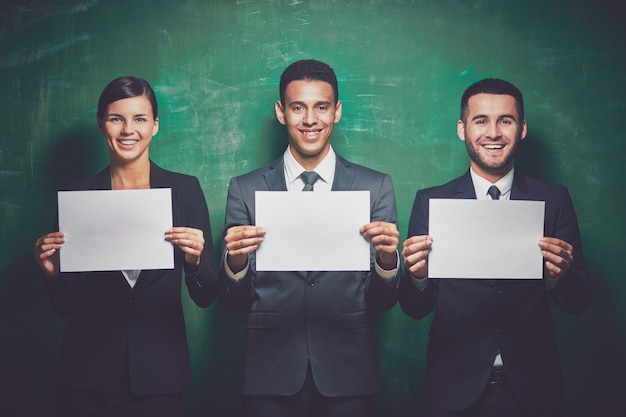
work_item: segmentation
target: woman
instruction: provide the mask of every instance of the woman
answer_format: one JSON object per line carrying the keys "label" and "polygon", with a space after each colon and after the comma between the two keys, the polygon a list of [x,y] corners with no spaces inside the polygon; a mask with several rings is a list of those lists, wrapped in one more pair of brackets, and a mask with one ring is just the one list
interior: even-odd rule
{"label": "woman", "polygon": [[34,251],[36,261],[44,272],[44,287],[50,307],[58,316],[68,319],[56,374],[59,387],[59,405],[62,416],[183,416],[183,392],[191,390],[192,383],[181,298],[181,277],[183,269],[189,294],[197,305],[206,307],[214,300],[216,293],[216,278],[212,239],[207,205],[197,178],[160,169],[149,158],[149,146],[159,127],[156,99],[153,90],[145,80],[133,77],[122,77],[112,81],[102,92],[98,105],[97,119],[99,128],[105,137],[109,148],[109,166],[95,176],[72,185],[68,190],[108,190],[170,188],[172,192],[173,227],[165,232],[165,236],[174,246],[175,269],[161,270],[59,273],[59,253],[65,240],[62,232],[49,233],[36,241]]}

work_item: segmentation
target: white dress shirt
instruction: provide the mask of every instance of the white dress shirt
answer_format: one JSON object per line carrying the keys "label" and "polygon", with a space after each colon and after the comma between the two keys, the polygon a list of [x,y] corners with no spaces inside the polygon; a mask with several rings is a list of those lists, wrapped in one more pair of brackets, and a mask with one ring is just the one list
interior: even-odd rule
{"label": "white dress shirt", "polygon": [[[314,170],[320,177],[314,185],[314,191],[331,191],[335,174],[336,160],[336,154],[331,146],[328,153],[322,161],[316,166]],[[295,160],[288,146],[283,156],[285,181],[289,192],[294,192],[301,191],[304,187],[304,181],[300,178],[301,172],[307,171]],[[375,261],[375,269],[379,276],[391,283],[396,276],[399,265],[399,256],[397,256],[397,263],[395,268],[391,270],[385,270]],[[225,258],[224,262],[225,272],[231,279],[238,280],[245,276],[249,268],[249,264],[241,271],[237,273],[233,273]]]}

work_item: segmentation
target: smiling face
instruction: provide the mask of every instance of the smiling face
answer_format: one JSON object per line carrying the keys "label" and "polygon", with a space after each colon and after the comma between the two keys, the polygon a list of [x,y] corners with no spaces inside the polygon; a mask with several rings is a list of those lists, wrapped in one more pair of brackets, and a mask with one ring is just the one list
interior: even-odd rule
{"label": "smiling face", "polygon": [[526,136],[527,130],[525,120],[520,120],[514,97],[506,94],[488,94],[482,93],[470,97],[468,101],[468,110],[464,121],[460,119],[457,126],[458,137],[465,142],[466,148],[471,160],[471,167],[479,175],[494,183],[508,173],[513,167],[514,160],[518,145]]}
{"label": "smiling face", "polygon": [[99,123],[99,127],[106,139],[109,149],[110,160],[114,164],[125,164],[141,160],[146,161],[149,157],[149,145],[153,136],[158,133],[158,118],[153,117],[152,106],[146,95],[117,100],[109,104],[105,113]]}
{"label": "smiling face", "polygon": [[290,150],[296,160],[307,170],[312,170],[319,164],[328,153],[330,148],[330,138],[335,123],[340,121],[342,114],[341,100],[335,103],[334,92],[330,84],[324,81],[314,80],[297,80],[289,83],[285,89],[284,102],[278,101],[275,106],[276,115],[279,122],[287,127]]}

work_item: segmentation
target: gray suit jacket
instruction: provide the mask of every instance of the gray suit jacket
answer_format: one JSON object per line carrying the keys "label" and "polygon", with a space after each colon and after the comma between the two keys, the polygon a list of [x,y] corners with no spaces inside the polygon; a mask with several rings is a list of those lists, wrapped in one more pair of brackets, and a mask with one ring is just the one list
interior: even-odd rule
{"label": "gray suit jacket", "polygon": [[[247,395],[293,395],[302,387],[309,362],[314,381],[319,391],[326,396],[340,396],[363,395],[375,392],[380,386],[375,336],[369,309],[386,310],[394,306],[397,300],[397,279],[390,286],[375,272],[373,248],[370,271],[314,272],[255,272],[255,254],[250,255],[250,266],[247,276],[236,283],[226,275],[222,261],[219,275],[219,298],[225,307],[234,311],[249,309],[245,368],[243,380],[243,393]],[[286,191],[283,157],[270,165],[231,180],[227,202],[225,230],[232,226],[255,223],[255,191]],[[349,162],[338,156],[332,190],[370,190],[371,219],[397,223],[395,200],[392,183],[389,176]]]}

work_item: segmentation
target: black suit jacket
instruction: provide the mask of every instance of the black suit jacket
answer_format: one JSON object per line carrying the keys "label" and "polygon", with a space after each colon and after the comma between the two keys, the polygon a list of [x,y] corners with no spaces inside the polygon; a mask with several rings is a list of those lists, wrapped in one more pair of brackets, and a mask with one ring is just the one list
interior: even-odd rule
{"label": "black suit jacket", "polygon": [[[46,280],[45,291],[51,308],[59,316],[68,319],[56,372],[58,382],[90,391],[108,393],[113,392],[119,380],[120,371],[127,366],[132,392],[137,395],[153,395],[179,393],[190,390],[192,383],[181,298],[181,273],[185,269],[185,280],[191,297],[197,305],[206,307],[215,299],[217,277],[208,211],[205,199],[197,178],[164,170],[151,163],[150,179],[152,188],[172,188],[173,225],[197,228],[204,232],[205,244],[199,268],[184,263],[184,253],[174,245],[175,268],[168,270],[146,270],[141,272],[135,285],[132,289],[120,271],[76,273],[63,273],[53,283]],[[96,176],[73,184],[68,190],[111,190],[110,172],[108,167]]]}
{"label": "black suit jacket", "polygon": [[[243,393],[247,395],[293,395],[302,387],[309,362],[315,383],[319,391],[326,396],[345,396],[371,394],[380,387],[375,338],[369,309],[388,310],[397,302],[397,284],[388,285],[375,271],[373,249],[371,271],[313,272],[255,272],[255,254],[250,254],[250,267],[246,276],[236,283],[227,276],[222,263],[219,278],[220,300],[230,310],[249,309],[245,368],[243,382]],[[286,191],[283,157],[270,165],[231,180],[227,202],[225,230],[234,225],[255,224],[255,191]],[[397,223],[395,200],[390,176],[353,164],[338,156],[332,190],[370,190],[371,219]]]}
{"label": "black suit jacket", "polygon": [[[430,331],[427,364],[425,402],[429,406],[450,410],[463,410],[473,404],[485,388],[497,351],[501,352],[508,380],[517,399],[532,412],[547,411],[558,412],[563,402],[562,382],[555,326],[551,313],[550,298],[562,309],[574,314],[582,313],[591,303],[591,283],[583,256],[577,220],[571,199],[565,187],[544,182],[515,173],[510,199],[545,201],[544,236],[559,238],[573,245],[574,262],[555,287],[549,290],[544,280],[508,280],[430,279],[426,289],[420,292],[411,281],[408,272],[404,272],[401,282],[400,306],[410,316],[419,320],[436,309]],[[469,170],[465,175],[441,186],[418,191],[415,200],[410,220],[408,236],[428,234],[429,198],[476,199]]]}

